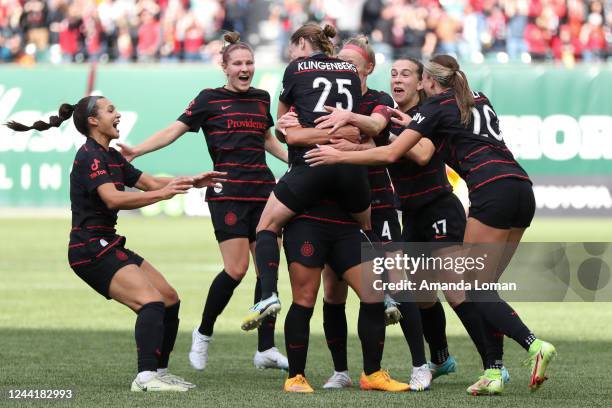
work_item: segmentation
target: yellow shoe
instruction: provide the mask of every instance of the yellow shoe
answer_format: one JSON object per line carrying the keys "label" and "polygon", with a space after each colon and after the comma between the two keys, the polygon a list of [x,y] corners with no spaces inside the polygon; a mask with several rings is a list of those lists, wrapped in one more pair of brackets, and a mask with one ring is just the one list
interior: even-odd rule
{"label": "yellow shoe", "polygon": [[409,387],[408,384],[399,382],[391,378],[387,371],[382,369],[369,375],[361,374],[360,383],[360,388],[363,390],[376,390],[392,392],[399,392],[408,391]]}
{"label": "yellow shoe", "polygon": [[288,392],[305,393],[313,393],[314,391],[307,381],[304,376],[298,374],[291,378],[287,378],[284,385],[284,391]]}

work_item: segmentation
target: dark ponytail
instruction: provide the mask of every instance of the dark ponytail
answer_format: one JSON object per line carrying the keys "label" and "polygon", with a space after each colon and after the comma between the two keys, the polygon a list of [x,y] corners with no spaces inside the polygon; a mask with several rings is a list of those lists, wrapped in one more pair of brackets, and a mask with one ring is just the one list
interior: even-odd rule
{"label": "dark ponytail", "polygon": [[458,62],[452,56],[446,55],[435,55],[429,62],[425,64],[425,71],[437,82],[443,87],[450,88],[454,90],[457,103],[461,116],[461,123],[467,127],[471,121],[472,115],[471,109],[474,105],[474,98],[465,73],[461,71]]}
{"label": "dark ponytail", "polygon": [[28,126],[15,121],[10,121],[5,125],[11,129],[18,132],[23,132],[31,130],[44,131],[54,127],[59,127],[63,122],[72,117],[76,128],[79,132],[85,136],[89,136],[89,127],[87,118],[91,116],[96,117],[98,112],[97,100],[103,98],[102,96],[89,96],[82,99],[75,105],[64,103],[58,108],[58,115],[51,116],[47,122],[39,120]]}

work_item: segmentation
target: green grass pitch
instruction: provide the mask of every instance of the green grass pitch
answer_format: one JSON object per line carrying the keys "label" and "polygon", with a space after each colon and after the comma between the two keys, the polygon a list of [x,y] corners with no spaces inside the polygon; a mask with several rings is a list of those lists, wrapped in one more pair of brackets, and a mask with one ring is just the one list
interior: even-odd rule
{"label": "green grass pitch", "polygon": [[[504,395],[496,398],[475,398],[467,396],[463,390],[479,376],[479,358],[455,315],[447,308],[449,346],[459,363],[457,374],[437,380],[429,392],[393,394],[360,391],[356,388],[340,391],[324,391],[320,387],[332,370],[332,364],[322,333],[321,303],[317,305],[312,322],[307,374],[316,391],[314,395],[285,394],[280,390],[286,375],[276,370],[257,371],[251,363],[256,344],[256,333],[242,333],[239,328],[241,317],[252,302],[254,281],[252,268],[217,323],[208,368],[203,372],[194,372],[189,367],[187,359],[191,331],[198,322],[210,281],[222,267],[209,218],[148,218],[123,216],[118,231],[129,238],[127,246],[141,254],[159,269],[177,289],[182,299],[180,332],[170,366],[173,372],[198,384],[196,389],[184,394],[133,394],[128,390],[135,373],[134,315],[126,308],[97,295],[73,274],[67,264],[68,219],[0,219],[1,242],[0,255],[0,406],[43,406],[49,401],[8,401],[8,389],[75,389],[75,399],[58,405],[137,407],[161,406],[178,407],[267,406],[408,406],[431,407],[483,406],[508,407],[611,406],[612,307],[605,303],[567,303],[513,304],[521,316],[537,335],[554,343],[560,355],[550,368],[550,379],[539,392],[532,394],[527,390],[528,370],[520,364],[526,354],[513,342],[507,339],[505,361],[513,377]],[[612,220],[590,219],[573,220],[542,219],[535,222],[525,239],[533,241],[612,241]],[[410,357],[399,327],[388,328],[383,365],[398,379],[407,380],[410,372]],[[356,334],[357,299],[351,294],[347,307],[349,326],[349,367],[354,381],[358,380],[361,364],[360,346]],[[280,266],[280,294],[287,308],[290,298],[286,267]],[[284,351],[282,332],[284,315],[280,316],[277,326],[277,346]]]}

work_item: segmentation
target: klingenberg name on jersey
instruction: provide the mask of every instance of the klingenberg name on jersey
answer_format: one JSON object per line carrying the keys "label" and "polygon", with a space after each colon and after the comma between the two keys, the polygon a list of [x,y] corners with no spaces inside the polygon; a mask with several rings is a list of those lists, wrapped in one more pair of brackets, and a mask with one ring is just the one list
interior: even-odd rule
{"label": "klingenberg name on jersey", "polygon": [[318,61],[308,60],[310,61],[299,62],[297,67],[298,71],[313,70],[345,71],[348,70],[355,72],[357,72],[356,67],[352,63],[346,62],[328,62]]}

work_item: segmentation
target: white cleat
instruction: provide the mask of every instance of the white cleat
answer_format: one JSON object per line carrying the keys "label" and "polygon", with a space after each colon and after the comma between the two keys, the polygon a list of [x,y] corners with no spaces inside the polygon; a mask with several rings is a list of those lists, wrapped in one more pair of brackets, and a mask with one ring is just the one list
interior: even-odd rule
{"label": "white cleat", "polygon": [[168,372],[164,372],[166,373],[157,373],[160,378],[170,382],[184,386],[189,389],[197,387],[196,386],[196,385],[187,381],[183,378],[179,376],[177,376]]}
{"label": "white cleat", "polygon": [[274,347],[262,352],[258,351],[255,353],[253,361],[256,368],[259,369],[264,369],[271,368],[284,370],[288,370],[289,367],[287,358],[281,353],[280,353],[276,347]]}
{"label": "white cleat", "polygon": [[141,381],[137,378],[132,382],[131,387],[131,392],[162,392],[166,391],[175,392],[184,392],[189,390],[189,388],[185,386],[169,380],[160,376],[156,374],[146,381]]}
{"label": "white cleat", "polygon": [[199,370],[204,370],[207,364],[208,358],[208,349],[211,337],[203,335],[199,333],[198,328],[194,328],[192,335],[192,345],[189,354],[189,358],[190,364],[194,369]]}
{"label": "white cleat", "polygon": [[428,390],[431,384],[432,380],[432,374],[427,363],[419,367],[413,367],[410,382],[410,391],[414,391],[418,392]]}
{"label": "white cleat", "polygon": [[339,389],[352,387],[353,383],[348,373],[348,371],[344,371],[340,372],[334,371],[334,373],[326,382],[323,386],[324,389]]}
{"label": "white cleat", "polygon": [[251,307],[248,315],[243,321],[241,325],[241,330],[247,331],[255,329],[259,327],[264,319],[269,316],[275,316],[281,311],[281,304],[276,293],[266,299],[260,301]]}

